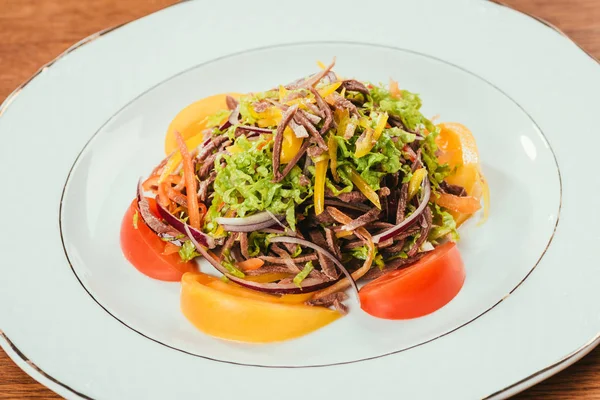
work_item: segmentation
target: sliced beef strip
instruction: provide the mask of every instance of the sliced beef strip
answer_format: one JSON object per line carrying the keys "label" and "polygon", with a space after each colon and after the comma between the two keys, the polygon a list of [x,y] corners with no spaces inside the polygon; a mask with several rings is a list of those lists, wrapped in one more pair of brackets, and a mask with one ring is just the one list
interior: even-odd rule
{"label": "sliced beef strip", "polygon": [[327,188],[326,188],[325,192],[325,196],[330,198],[337,199],[344,202],[351,203],[361,203],[366,201],[368,199],[359,191],[354,191],[347,193],[341,193],[337,196]]}
{"label": "sliced beef strip", "polygon": [[227,95],[226,98],[226,104],[229,110],[233,110],[237,107],[239,103],[236,99],[231,96]]}
{"label": "sliced beef strip", "polygon": [[334,306],[339,311],[343,313],[346,312],[347,314],[347,307],[342,304],[342,302],[348,299],[348,295],[344,292],[336,292],[323,297],[318,299],[310,300],[306,303],[309,305],[316,306],[329,307]]}
{"label": "sliced beef strip", "polygon": [[[295,263],[300,264],[304,264],[310,261],[316,261],[318,258],[317,254],[314,253],[290,259]],[[288,262],[284,259],[279,257],[265,256],[259,256],[259,258],[267,263],[274,264],[285,264]]]}
{"label": "sliced beef strip", "polygon": [[371,210],[350,222],[342,227],[342,230],[353,231],[372,222],[376,221],[381,213],[381,210],[374,207]]}
{"label": "sliced beef strip", "polygon": [[248,252],[248,234],[245,232],[241,232],[239,236],[240,246],[240,250],[242,255],[245,259],[249,259],[250,257],[249,253]]}
{"label": "sliced beef strip", "polygon": [[348,91],[352,91],[361,93],[366,96],[370,94],[369,90],[368,89],[363,83],[356,80],[344,80],[340,86],[344,88]]}
{"label": "sliced beef strip", "polygon": [[328,228],[324,228],[327,245],[327,246],[332,253],[333,254],[340,260],[342,259],[341,249],[339,245],[337,237],[335,235],[334,231]]}
{"label": "sliced beef strip", "polygon": [[281,121],[277,127],[276,131],[273,138],[274,143],[273,146],[273,160],[272,160],[274,175],[274,182],[280,180],[281,174],[279,170],[280,165],[280,161],[281,151],[283,140],[283,133],[288,124],[296,114],[296,112],[298,109],[298,105],[295,105],[288,108],[284,113]]}
{"label": "sliced beef strip", "polygon": [[448,184],[446,181],[442,181],[439,186],[441,190],[445,193],[446,193],[461,197],[467,196],[467,193],[464,187],[457,185],[452,184]]}
{"label": "sliced beef strip", "polygon": [[423,213],[421,220],[421,228],[420,235],[411,249],[407,253],[408,256],[411,257],[417,254],[422,245],[427,241],[427,238],[431,229],[432,223],[432,213],[430,207],[426,207]]}
{"label": "sliced beef strip", "polygon": [[[331,280],[336,279],[340,275],[333,261],[319,252],[318,255],[319,263],[321,267],[323,273]],[[311,241],[317,245],[323,248],[328,248],[327,242],[323,234],[318,230],[311,230],[309,234]]]}

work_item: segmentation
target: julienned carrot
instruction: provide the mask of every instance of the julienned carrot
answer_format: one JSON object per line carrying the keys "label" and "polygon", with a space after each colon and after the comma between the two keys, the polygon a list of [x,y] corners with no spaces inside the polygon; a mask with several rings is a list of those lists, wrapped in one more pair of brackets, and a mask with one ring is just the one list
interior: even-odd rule
{"label": "julienned carrot", "polygon": [[186,187],[188,203],[188,208],[189,222],[192,227],[199,229],[200,227],[200,217],[197,193],[197,181],[195,175],[192,159],[184,140],[179,132],[175,130],[174,134],[176,138],[182,158],[183,163],[184,179],[186,183]]}
{"label": "julienned carrot", "polygon": [[260,268],[264,265],[264,261],[259,258],[251,258],[237,263],[236,262],[236,267],[241,270],[244,271],[249,271],[256,270]]}
{"label": "julienned carrot", "polygon": [[[160,175],[151,175],[147,180],[142,183],[144,191],[149,191],[154,187],[158,187],[160,182]],[[179,175],[169,175],[162,181],[169,184],[174,184],[179,185],[182,179]],[[184,186],[181,186],[180,191]]]}
{"label": "julienned carrot", "polygon": [[159,184],[158,187],[158,195],[157,199],[161,204],[163,207],[167,207],[170,205],[170,201],[166,191],[167,184],[163,182],[163,183]]}
{"label": "julienned carrot", "polygon": [[205,204],[200,202],[199,205],[200,212],[201,218],[201,222],[203,221],[205,217],[207,212],[207,208]]}

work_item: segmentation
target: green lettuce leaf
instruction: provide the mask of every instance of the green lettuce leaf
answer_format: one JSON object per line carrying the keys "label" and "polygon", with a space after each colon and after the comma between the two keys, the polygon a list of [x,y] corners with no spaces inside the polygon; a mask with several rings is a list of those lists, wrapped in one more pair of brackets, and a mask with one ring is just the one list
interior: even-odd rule
{"label": "green lettuce leaf", "polygon": [[183,244],[179,250],[178,253],[180,257],[183,262],[187,262],[201,255],[196,251],[196,249],[193,243],[189,240],[188,240],[183,243]]}
{"label": "green lettuce leaf", "polygon": [[303,269],[293,278],[293,282],[296,286],[301,287],[301,284],[303,280],[307,277],[314,268],[312,261],[308,261],[305,265]]}

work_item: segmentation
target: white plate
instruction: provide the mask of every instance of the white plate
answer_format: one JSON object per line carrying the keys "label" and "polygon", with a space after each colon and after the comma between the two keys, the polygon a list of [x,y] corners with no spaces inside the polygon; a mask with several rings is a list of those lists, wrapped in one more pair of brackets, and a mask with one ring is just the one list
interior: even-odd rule
{"label": "white plate", "polygon": [[[595,185],[595,149],[600,143],[593,130],[600,79],[600,67],[565,37],[519,13],[485,1],[370,2],[368,9],[358,11],[347,5],[307,1],[302,6],[271,3],[226,5],[187,1],[97,37],[60,58],[4,103],[0,111],[0,164],[6,186],[21,197],[3,196],[5,228],[0,234],[3,251],[0,320],[3,346],[23,369],[60,394],[72,398],[177,398],[192,394],[212,398],[356,398],[475,398],[510,395],[566,366],[593,347],[600,328],[597,285],[600,275],[593,256],[600,216],[592,204],[600,191]],[[126,264],[118,245],[118,226],[138,180],[161,158],[164,133],[173,115],[190,102],[216,92],[261,90],[313,71],[316,59],[327,60],[336,55],[338,73],[376,82],[395,77],[405,88],[421,93],[426,113],[465,123],[475,132],[493,197],[490,221],[479,228],[473,222],[462,228],[461,250],[468,270],[465,287],[449,305],[426,317],[399,323],[373,319],[353,307],[349,316],[311,335],[281,344],[251,346],[214,340],[193,329],[178,310],[178,284],[151,281]]]}

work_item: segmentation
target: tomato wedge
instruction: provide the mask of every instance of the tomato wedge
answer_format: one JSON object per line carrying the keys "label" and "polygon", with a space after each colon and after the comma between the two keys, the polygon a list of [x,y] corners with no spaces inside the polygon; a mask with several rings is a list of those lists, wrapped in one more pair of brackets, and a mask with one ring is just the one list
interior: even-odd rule
{"label": "tomato wedge", "polygon": [[361,306],[364,311],[376,317],[388,319],[408,319],[420,317],[431,313],[444,306],[455,297],[462,287],[465,279],[465,271],[462,259],[456,245],[452,242],[447,242],[429,253],[412,266],[388,273],[362,287],[360,293]]}
{"label": "tomato wedge", "polygon": [[[133,200],[122,221],[120,236],[121,246],[125,258],[137,269],[144,274],[152,278],[165,281],[180,281],[185,272],[192,272],[197,270],[195,264],[191,262],[183,263],[178,253],[164,254],[165,250],[165,242],[158,237],[144,222],[139,212],[137,200]],[[156,215],[156,204],[154,199],[147,199],[150,203],[150,208]],[[138,216],[134,225],[134,217],[137,211]]]}

